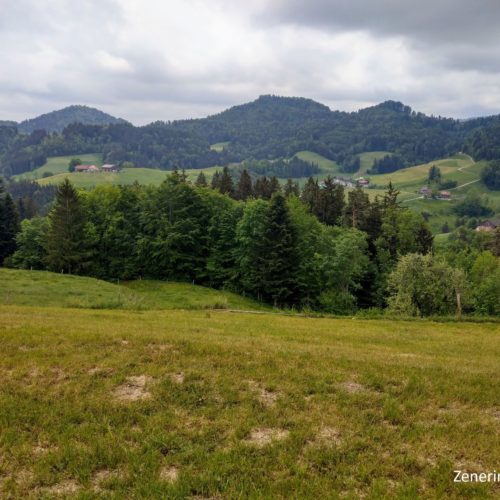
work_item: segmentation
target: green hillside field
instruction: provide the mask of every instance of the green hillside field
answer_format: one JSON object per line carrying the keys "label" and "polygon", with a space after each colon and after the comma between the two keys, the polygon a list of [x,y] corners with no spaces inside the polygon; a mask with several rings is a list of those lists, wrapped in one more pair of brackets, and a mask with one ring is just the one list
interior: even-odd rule
{"label": "green hillside field", "polygon": [[[253,314],[223,310],[178,310],[89,309],[65,300],[63,290],[88,298],[86,304],[110,300],[120,287],[75,277],[2,270],[0,305],[0,498],[421,498],[496,498],[499,490],[494,483],[454,484],[454,470],[477,472],[498,470],[500,451],[498,436],[498,360],[500,356],[499,324],[309,318],[261,312]],[[166,291],[160,286],[141,283],[128,288],[135,295],[145,287],[148,295],[163,304]]]}

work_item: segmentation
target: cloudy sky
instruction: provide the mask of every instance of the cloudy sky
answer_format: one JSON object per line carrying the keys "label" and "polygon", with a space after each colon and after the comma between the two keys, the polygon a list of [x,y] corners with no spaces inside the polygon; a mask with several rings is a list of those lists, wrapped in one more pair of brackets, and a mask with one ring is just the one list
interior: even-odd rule
{"label": "cloudy sky", "polygon": [[0,119],[20,120],[72,104],[91,105],[140,125],[152,121],[205,116],[269,93],[313,98],[335,109],[355,110],[389,99],[400,100],[418,110],[431,114],[461,118],[500,113],[500,0],[77,0],[0,0]]}

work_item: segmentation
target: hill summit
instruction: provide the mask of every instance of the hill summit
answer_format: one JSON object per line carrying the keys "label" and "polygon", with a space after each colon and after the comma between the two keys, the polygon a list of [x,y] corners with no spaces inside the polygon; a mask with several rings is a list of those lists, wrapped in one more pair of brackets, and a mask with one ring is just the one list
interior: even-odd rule
{"label": "hill summit", "polygon": [[82,105],[72,105],[62,109],[50,112],[31,119],[25,120],[18,125],[18,130],[23,133],[30,133],[36,130],[44,130],[48,132],[56,132],[60,133],[65,127],[73,123],[80,123],[86,125],[104,125],[122,123],[127,123],[126,121],[108,114],[98,109]]}

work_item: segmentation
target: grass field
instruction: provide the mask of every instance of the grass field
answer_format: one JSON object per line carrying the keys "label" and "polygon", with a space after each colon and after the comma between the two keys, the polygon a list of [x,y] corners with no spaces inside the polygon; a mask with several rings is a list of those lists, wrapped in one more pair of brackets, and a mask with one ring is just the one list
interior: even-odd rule
{"label": "grass field", "polygon": [[223,309],[270,310],[268,306],[233,293],[185,283],[166,282],[150,280],[129,281],[119,285],[91,278],[59,274],[42,271],[25,271],[0,268],[0,303],[12,305],[34,305],[47,307],[54,306],[75,308],[106,309],[120,308],[145,310],[158,309]]}
{"label": "grass field", "polygon": [[89,189],[99,185],[107,184],[112,185],[129,185],[135,182],[146,185],[152,184],[155,185],[160,184],[166,177],[169,172],[148,168],[125,168],[117,173],[107,173],[103,172],[93,173],[87,173],[83,172],[77,173],[64,173],[41,179],[38,180],[39,184],[44,185],[61,183],[67,177],[76,187],[81,188]]}
{"label": "grass field", "polygon": [[391,154],[390,152],[382,151],[375,151],[371,152],[367,152],[359,154],[360,160],[360,168],[358,172],[353,175],[362,175],[366,174],[367,170],[373,166],[374,160],[379,159]]}
{"label": "grass field", "polygon": [[47,173],[52,173],[53,175],[64,174],[69,174],[68,169],[69,163],[72,158],[79,158],[83,164],[93,164],[97,166],[102,166],[102,155],[95,153],[97,154],[89,154],[66,156],[52,157],[48,158],[46,163],[42,166],[30,172],[14,176],[14,179],[27,179],[34,180],[43,178],[43,175]]}
{"label": "grass field", "polygon": [[[500,457],[498,379],[500,340],[498,324],[412,322],[402,321],[306,318],[271,314],[232,313],[227,310],[179,310],[193,306],[204,308],[215,291],[193,286],[143,281],[128,283],[126,288],[85,278],[1,269],[0,280],[0,498],[365,498],[498,498],[499,484],[454,484],[454,470],[477,472],[497,470]],[[154,310],[86,309],[73,298],[84,296],[89,308],[114,300],[118,288],[134,297],[144,294]]]}
{"label": "grass field", "polygon": [[498,493],[493,484],[453,484],[453,469],[475,472],[495,470],[499,463],[498,420],[498,362],[500,351],[498,331],[490,324],[448,324],[318,319],[196,311],[115,311],[13,306],[0,306],[0,427],[0,496],[7,498],[52,498],[60,496],[84,498],[383,498],[494,498]]}
{"label": "grass field", "polygon": [[209,147],[213,150],[217,152],[221,152],[226,148],[229,146],[230,142],[228,141],[226,142],[221,142],[213,144]]}

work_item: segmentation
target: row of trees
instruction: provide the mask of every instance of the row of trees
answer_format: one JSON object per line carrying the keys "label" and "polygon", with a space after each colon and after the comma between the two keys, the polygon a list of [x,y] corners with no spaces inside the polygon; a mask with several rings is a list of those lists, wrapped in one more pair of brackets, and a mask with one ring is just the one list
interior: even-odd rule
{"label": "row of trees", "polygon": [[[87,275],[109,280],[147,278],[187,281],[232,290],[278,306],[309,308],[336,313],[351,313],[361,307],[390,307],[393,311],[410,315],[447,314],[455,312],[457,293],[465,310],[495,314],[494,281],[476,278],[476,294],[469,294],[470,276],[483,276],[479,271],[471,272],[479,258],[488,260],[488,274],[493,276],[491,260],[483,255],[486,250],[497,264],[493,249],[477,248],[465,262],[453,262],[453,258],[464,252],[454,249],[440,256],[432,256],[432,237],[423,218],[414,212],[401,208],[396,190],[390,185],[384,197],[371,201],[363,190],[357,189],[345,195],[342,187],[328,182],[321,186],[311,179],[300,194],[275,192],[270,200],[250,198],[246,201],[237,201],[207,186],[192,185],[181,174],[173,173],[160,187],[128,186],[101,186],[89,192],[76,190],[68,180],[59,186],[55,204],[49,216],[24,220],[16,238],[17,249],[5,263],[17,267]],[[474,247],[473,243],[464,245],[469,249]]]}

